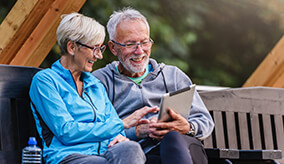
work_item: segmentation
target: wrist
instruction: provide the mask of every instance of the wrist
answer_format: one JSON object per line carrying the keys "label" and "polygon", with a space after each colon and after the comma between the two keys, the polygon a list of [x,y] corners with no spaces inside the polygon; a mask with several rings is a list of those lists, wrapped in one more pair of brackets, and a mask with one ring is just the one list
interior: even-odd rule
{"label": "wrist", "polygon": [[127,138],[129,138],[131,140],[137,141],[141,139],[139,138],[138,137],[135,132],[136,127],[132,127],[128,129],[125,129],[124,131],[125,133]]}
{"label": "wrist", "polygon": [[190,122],[189,121],[190,126],[190,130],[186,133],[186,135],[194,137],[196,134],[196,129],[194,124]]}
{"label": "wrist", "polygon": [[126,118],[122,120],[124,128],[125,129],[129,129],[130,128],[127,122],[127,118]]}

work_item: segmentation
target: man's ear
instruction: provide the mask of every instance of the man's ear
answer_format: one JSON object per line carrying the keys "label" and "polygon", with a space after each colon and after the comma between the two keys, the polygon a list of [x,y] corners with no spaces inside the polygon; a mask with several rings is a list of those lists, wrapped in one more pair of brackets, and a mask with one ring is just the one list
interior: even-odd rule
{"label": "man's ear", "polygon": [[115,46],[113,42],[112,41],[108,41],[108,46],[110,50],[113,54],[115,56],[117,56],[117,49],[116,51]]}
{"label": "man's ear", "polygon": [[67,51],[70,55],[74,55],[75,51],[76,51],[76,47],[74,42],[72,41],[68,41],[67,44]]}

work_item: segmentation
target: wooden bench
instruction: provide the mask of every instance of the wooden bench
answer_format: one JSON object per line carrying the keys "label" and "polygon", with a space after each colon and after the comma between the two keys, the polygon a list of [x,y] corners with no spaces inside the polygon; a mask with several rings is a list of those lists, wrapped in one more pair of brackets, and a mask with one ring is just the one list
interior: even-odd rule
{"label": "wooden bench", "polygon": [[41,144],[41,140],[39,139],[36,131],[33,117],[30,108],[30,101],[28,93],[31,80],[34,74],[41,69],[30,67],[13,66],[5,65],[0,65],[0,164],[17,164],[21,163],[21,149],[28,145],[28,138],[31,136],[37,136],[38,144]]}
{"label": "wooden bench", "polygon": [[201,92],[200,94],[202,98],[213,118],[215,123],[215,128],[211,136],[204,141],[204,144],[206,151],[211,163],[222,163],[221,161],[229,163],[260,163],[260,161],[268,163],[273,163],[277,162],[284,163],[282,152],[284,151],[284,135],[283,131],[284,123],[284,89],[271,88],[267,87],[251,87],[249,88],[228,89],[219,91]]}
{"label": "wooden bench", "polygon": [[[214,120],[216,125],[215,129],[211,136],[204,141],[210,163],[216,163],[229,162],[237,163],[238,161],[252,163],[252,159],[257,161],[262,160],[271,161],[271,159],[279,159],[279,162],[283,162],[281,151],[284,151],[283,132],[284,110],[284,89],[279,89],[258,87],[258,88],[231,89],[222,91],[206,92],[200,93]],[[0,145],[0,163],[15,164],[21,162],[21,149],[25,147],[30,136],[36,136],[40,147],[41,141],[36,131],[33,117],[30,108],[30,101],[28,93],[31,80],[34,74],[41,69],[40,68],[2,65],[0,65]]]}

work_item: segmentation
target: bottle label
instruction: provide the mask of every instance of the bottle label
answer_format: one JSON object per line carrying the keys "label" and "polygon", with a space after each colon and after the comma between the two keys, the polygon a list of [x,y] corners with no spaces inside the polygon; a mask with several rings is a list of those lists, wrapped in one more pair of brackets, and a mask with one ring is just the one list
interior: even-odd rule
{"label": "bottle label", "polygon": [[39,164],[41,163],[41,153],[39,152],[27,152],[23,151],[22,158],[22,164],[38,163]]}

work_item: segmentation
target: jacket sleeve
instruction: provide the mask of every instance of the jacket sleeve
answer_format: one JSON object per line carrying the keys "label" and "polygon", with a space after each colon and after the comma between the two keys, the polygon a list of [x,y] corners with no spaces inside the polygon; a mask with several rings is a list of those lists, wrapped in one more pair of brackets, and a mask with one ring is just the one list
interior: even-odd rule
{"label": "jacket sleeve", "polygon": [[85,142],[95,142],[107,139],[110,139],[121,133],[124,129],[123,124],[121,120],[116,114],[115,110],[112,106],[110,102],[106,102],[106,108],[109,108],[110,112],[109,119],[106,119],[105,122],[98,122],[97,119],[94,121],[86,122],[78,121],[72,117],[67,108],[63,100],[58,91],[58,87],[61,87],[47,74],[37,74],[33,79],[30,89],[30,96],[31,100],[44,122],[55,136],[64,144],[69,145]]}
{"label": "jacket sleeve", "polygon": [[128,129],[125,129],[125,131],[126,137],[130,139],[131,140],[138,141],[141,139],[137,137],[135,132],[136,126],[132,127]]}
{"label": "jacket sleeve", "polygon": [[[192,123],[195,127],[196,137],[202,140],[208,137],[212,132],[214,128],[214,123],[212,118],[208,110],[202,100],[197,91],[195,91],[191,108],[190,115],[188,121]],[[192,84],[192,83],[189,77],[183,72],[179,69],[177,67],[176,74],[176,81],[177,89],[180,89]]]}

